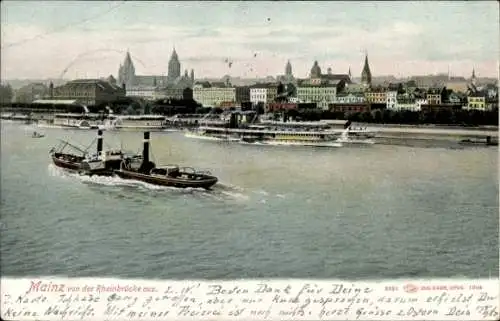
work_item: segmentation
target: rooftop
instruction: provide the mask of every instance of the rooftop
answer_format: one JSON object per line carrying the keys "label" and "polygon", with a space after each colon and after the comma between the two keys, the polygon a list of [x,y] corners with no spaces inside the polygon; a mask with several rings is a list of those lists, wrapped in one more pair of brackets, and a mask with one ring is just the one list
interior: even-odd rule
{"label": "rooftop", "polygon": [[74,87],[89,86],[97,86],[104,90],[109,90],[113,91],[117,90],[121,90],[122,88],[118,86],[107,81],[106,81],[99,79],[76,79],[78,80],[69,81],[64,85],[57,88],[66,87],[71,87],[76,86]]}
{"label": "rooftop", "polygon": [[69,105],[74,104],[78,104],[77,100],[51,100],[39,99],[41,100],[36,100],[32,102],[35,104],[60,104]]}

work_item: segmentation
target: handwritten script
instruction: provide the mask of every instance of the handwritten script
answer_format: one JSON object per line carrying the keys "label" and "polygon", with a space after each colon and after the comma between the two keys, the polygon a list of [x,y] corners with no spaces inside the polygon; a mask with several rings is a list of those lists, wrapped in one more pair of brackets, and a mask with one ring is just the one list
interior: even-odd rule
{"label": "handwritten script", "polygon": [[1,278],[1,318],[9,320],[97,320],[107,319],[152,320],[206,319],[217,320],[368,320],[499,320],[499,280],[444,280],[426,281],[422,280],[354,283],[341,281],[288,280],[208,281],[148,281],[109,279],[56,279],[52,278],[26,279]]}

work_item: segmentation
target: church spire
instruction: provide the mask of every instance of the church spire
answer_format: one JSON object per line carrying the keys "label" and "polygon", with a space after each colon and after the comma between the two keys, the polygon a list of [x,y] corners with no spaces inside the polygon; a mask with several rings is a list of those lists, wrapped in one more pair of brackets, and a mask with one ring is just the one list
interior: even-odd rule
{"label": "church spire", "polygon": [[172,56],[171,54],[171,59],[176,59],[176,60],[178,59],[178,55],[175,48],[175,44],[173,47]]}
{"label": "church spire", "polygon": [[285,68],[285,75],[290,76],[292,75],[292,67],[290,61],[291,60],[288,60]]}
{"label": "church spire", "polygon": [[364,65],[361,76],[361,80],[362,84],[368,87],[371,86],[371,82],[372,78],[371,72],[369,67],[368,56],[367,51],[365,54],[365,60]]}
{"label": "church spire", "polygon": [[132,58],[131,57],[130,52],[127,48],[126,56],[124,62],[124,66],[127,66],[124,68],[128,68],[132,65],[133,66]]}
{"label": "church spire", "polygon": [[118,79],[119,83],[125,84],[128,86],[133,86],[135,81],[135,69],[130,53],[129,49],[127,49],[126,54],[123,65],[121,63],[120,65],[118,75]]}

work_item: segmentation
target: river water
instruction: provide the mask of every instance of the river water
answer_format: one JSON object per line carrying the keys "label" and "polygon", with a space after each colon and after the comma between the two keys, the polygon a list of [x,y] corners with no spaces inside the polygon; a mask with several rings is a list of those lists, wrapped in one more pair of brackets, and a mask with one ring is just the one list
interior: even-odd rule
{"label": "river water", "polygon": [[[208,278],[298,277],[359,279],[425,277],[486,277],[498,274],[499,253],[498,248],[498,148],[447,149],[378,145],[364,147],[320,148],[250,146],[231,143],[207,142],[186,138],[180,133],[152,133],[152,155],[157,164],[178,164],[209,170],[221,179],[212,191],[164,188],[112,178],[87,178],[65,173],[51,165],[48,151],[62,137],[87,145],[96,137],[93,131],[44,129],[45,138],[32,139],[30,126],[2,122],[1,159],[1,270],[3,275],[16,276],[55,275],[175,279]],[[142,132],[104,132],[105,143],[114,146],[122,145],[133,151],[141,151]]]}

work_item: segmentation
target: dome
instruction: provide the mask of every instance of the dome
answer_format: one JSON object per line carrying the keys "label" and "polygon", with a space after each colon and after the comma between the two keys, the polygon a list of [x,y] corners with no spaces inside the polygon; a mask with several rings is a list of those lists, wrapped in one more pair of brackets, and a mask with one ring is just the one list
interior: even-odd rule
{"label": "dome", "polygon": [[321,75],[321,68],[319,66],[317,61],[315,61],[310,73],[311,78],[319,78]]}

